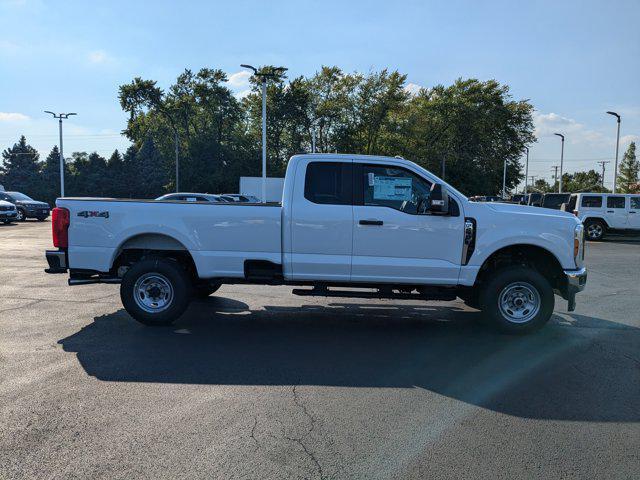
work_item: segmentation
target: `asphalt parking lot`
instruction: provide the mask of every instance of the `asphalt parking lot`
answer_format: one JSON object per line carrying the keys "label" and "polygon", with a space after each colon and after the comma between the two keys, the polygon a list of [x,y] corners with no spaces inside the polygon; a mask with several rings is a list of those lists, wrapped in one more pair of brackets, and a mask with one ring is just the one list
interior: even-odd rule
{"label": "asphalt parking lot", "polygon": [[475,322],[480,314],[456,302],[413,303],[294,297],[287,287],[223,287],[214,297],[194,303],[175,327],[154,329],[138,325],[121,308],[117,285],[66,286],[66,276],[45,275],[43,251],[50,246],[50,222],[0,226],[0,478],[254,478],[258,479],[307,478],[639,478],[640,463],[640,241],[623,238],[587,245],[588,287],[578,298],[577,310],[569,314],[558,296],[554,318],[541,332],[525,337],[510,337],[486,331]]}

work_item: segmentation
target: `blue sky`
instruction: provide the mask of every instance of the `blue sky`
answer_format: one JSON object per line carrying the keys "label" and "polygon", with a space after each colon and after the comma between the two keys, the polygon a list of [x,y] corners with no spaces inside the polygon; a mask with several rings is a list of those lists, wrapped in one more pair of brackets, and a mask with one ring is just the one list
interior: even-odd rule
{"label": "blue sky", "polygon": [[[41,111],[74,111],[80,114],[65,127],[65,153],[82,149],[108,155],[115,148],[126,148],[128,142],[118,134],[124,128],[126,119],[117,102],[117,87],[137,76],[156,80],[166,88],[184,68],[216,67],[230,75],[230,87],[240,96],[247,88],[246,76],[240,72],[239,63],[285,65],[292,76],[313,74],[322,65],[336,65],[347,71],[365,71],[387,67],[407,74],[409,83],[426,87],[450,83],[459,77],[494,78],[510,86],[515,99],[527,98],[534,104],[538,142],[531,147],[530,174],[551,178],[551,166],[559,162],[560,143],[554,131],[566,133],[565,171],[597,167],[597,160],[613,160],[615,144],[615,120],[603,112],[613,109],[622,115],[622,148],[640,137],[640,1],[460,1],[424,2],[245,1],[151,2],[119,1],[99,2],[23,0],[0,0],[0,148],[13,144],[22,133],[45,155],[57,141],[57,124]],[[612,163],[608,165],[607,184],[611,184]]]}

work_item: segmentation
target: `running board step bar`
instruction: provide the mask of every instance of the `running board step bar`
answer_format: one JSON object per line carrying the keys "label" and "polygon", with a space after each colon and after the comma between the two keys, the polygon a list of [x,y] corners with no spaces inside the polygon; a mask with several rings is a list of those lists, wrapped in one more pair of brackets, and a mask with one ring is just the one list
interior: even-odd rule
{"label": "running board step bar", "polygon": [[351,290],[332,290],[326,287],[315,287],[311,289],[296,288],[292,290],[292,294],[300,296],[314,296],[331,297],[354,298],[389,299],[414,300],[432,300],[451,301],[457,299],[457,294],[454,289],[444,289],[440,290],[430,289],[425,293],[418,292],[414,293],[398,292],[390,288],[385,288],[373,289],[373,291]]}

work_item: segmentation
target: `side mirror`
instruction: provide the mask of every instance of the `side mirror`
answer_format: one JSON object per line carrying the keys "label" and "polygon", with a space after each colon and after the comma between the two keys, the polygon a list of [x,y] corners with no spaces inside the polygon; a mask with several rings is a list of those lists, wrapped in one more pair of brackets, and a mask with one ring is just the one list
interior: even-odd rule
{"label": "side mirror", "polygon": [[431,214],[438,215],[445,215],[449,213],[449,209],[448,194],[445,187],[441,184],[437,183],[433,183],[431,187],[429,201],[429,207],[428,209]]}

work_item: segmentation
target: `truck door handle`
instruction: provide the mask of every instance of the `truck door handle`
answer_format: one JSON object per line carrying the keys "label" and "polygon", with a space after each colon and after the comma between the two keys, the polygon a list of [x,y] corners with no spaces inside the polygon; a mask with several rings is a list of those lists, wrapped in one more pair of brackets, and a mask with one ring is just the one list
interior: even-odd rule
{"label": "truck door handle", "polygon": [[607,213],[616,213],[612,210],[607,210]]}
{"label": "truck door handle", "polygon": [[361,225],[380,226],[384,225],[383,224],[383,221],[379,220],[360,220],[359,223]]}

